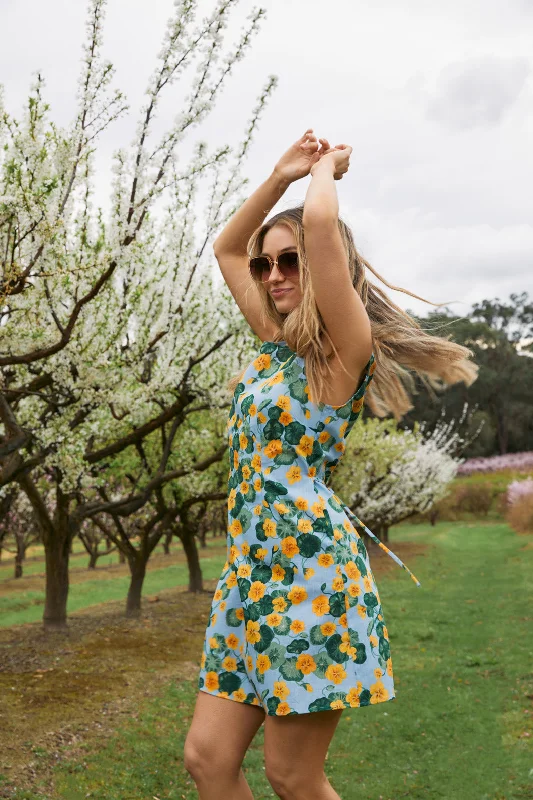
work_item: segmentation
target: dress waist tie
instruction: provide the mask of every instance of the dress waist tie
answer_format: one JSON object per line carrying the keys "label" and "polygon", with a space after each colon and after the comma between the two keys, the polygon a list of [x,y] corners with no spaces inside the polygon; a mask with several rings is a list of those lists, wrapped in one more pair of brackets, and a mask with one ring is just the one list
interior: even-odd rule
{"label": "dress waist tie", "polygon": [[[417,586],[422,586],[415,576],[401,560],[388,548],[384,545],[374,533],[367,528],[364,524],[351,510],[351,509],[336,496],[336,498],[340,503],[346,513],[353,518],[358,525],[363,528],[373,541],[378,544],[381,549],[385,551],[388,555],[408,573]],[[322,480],[318,478],[313,479],[326,488],[330,493],[332,492],[331,488]]]}
{"label": "dress waist tie", "polygon": [[397,563],[408,573],[417,586],[422,586],[415,576],[401,560],[383,543],[379,539],[375,534],[371,532],[357,516],[352,512],[350,508],[343,503],[343,508],[364,530],[379,546],[382,549]]}

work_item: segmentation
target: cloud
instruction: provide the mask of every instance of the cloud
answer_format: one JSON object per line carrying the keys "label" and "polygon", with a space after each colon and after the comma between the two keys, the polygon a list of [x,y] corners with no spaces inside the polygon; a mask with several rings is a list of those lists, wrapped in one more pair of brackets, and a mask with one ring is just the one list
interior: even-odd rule
{"label": "cloud", "polygon": [[524,87],[531,72],[531,66],[524,57],[506,58],[491,56],[482,56],[475,59],[449,64],[442,70],[438,79],[434,97],[430,101],[426,113],[429,118],[459,130],[482,126],[498,124],[509,109],[513,106]]}

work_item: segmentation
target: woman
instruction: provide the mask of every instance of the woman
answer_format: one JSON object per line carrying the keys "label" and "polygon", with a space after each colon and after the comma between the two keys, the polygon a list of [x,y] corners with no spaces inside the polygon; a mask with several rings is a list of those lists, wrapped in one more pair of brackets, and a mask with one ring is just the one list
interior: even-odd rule
{"label": "woman", "polygon": [[[347,172],[352,148],[343,144],[332,148],[309,129],[282,157],[271,175],[239,209],[216,240],[213,248],[225,279],[246,320],[263,343],[256,358],[229,385],[234,392],[227,428],[230,451],[227,560],[215,591],[202,654],[197,703],[185,746],[185,766],[195,780],[201,800],[248,800],[253,797],[240,765],[257,730],[264,721],[266,775],[279,798],[333,800],[339,797],[324,775],[324,758],[343,710],[395,699],[391,657],[386,624],[362,535],[363,531],[378,541],[327,485],[345,449],[345,441],[362,408],[366,393],[370,408],[381,417],[392,412],[398,420],[411,406],[401,378],[414,389],[407,367],[421,375],[428,386],[476,379],[476,367],[468,361],[469,349],[426,333],[379,289],[366,281],[365,268],[373,269],[357,252],[349,229],[339,218],[335,183]],[[312,175],[303,207],[282,211],[263,224],[264,218],[292,181]],[[396,556],[381,546],[421,585]]]}

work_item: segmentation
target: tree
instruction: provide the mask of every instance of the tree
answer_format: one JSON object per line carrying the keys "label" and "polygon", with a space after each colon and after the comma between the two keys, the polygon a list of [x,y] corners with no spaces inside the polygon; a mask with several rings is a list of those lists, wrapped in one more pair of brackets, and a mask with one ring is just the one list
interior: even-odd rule
{"label": "tree", "polygon": [[347,441],[346,452],[334,475],[333,488],[364,523],[381,541],[388,542],[388,531],[391,526],[419,513],[424,513],[445,495],[448,485],[455,476],[460,460],[459,453],[465,442],[455,429],[457,423],[441,421],[429,434],[423,425],[416,424],[413,431],[399,429],[395,420],[374,418],[361,423],[354,428]]}
{"label": "tree", "polygon": [[[47,627],[65,626],[70,544],[84,520],[101,514],[118,521],[138,512],[169,484],[193,473],[199,474],[224,456],[224,446],[201,458],[179,463],[172,457],[179,428],[200,410],[226,408],[229,404],[226,381],[252,352],[253,342],[228,290],[216,288],[204,256],[209,240],[235,209],[231,204],[246,181],[240,178],[241,167],[261,113],[277,79],[270,76],[225,180],[221,173],[231,154],[228,145],[208,154],[205,142],[198,142],[191,163],[180,168],[177,148],[188,131],[205,119],[235,64],[242,58],[265,10],[251,11],[239,42],[223,61],[222,34],[234,0],[220,0],[212,14],[195,26],[195,6],[187,0],[176,2],[156,69],[150,79],[133,146],[115,153],[110,215],[93,207],[94,152],[99,135],[126,110],[122,93],[111,91],[112,66],[100,57],[105,0],[91,0],[77,115],[70,127],[61,130],[49,120],[42,77],[36,79],[23,120],[17,121],[2,110],[0,178],[0,256],[2,260],[0,322],[0,422],[0,487],[17,481],[31,503],[42,534],[46,558],[46,596],[44,623]],[[183,111],[159,140],[153,140],[153,121],[163,92],[179,79],[196,55],[199,61]],[[136,469],[123,496],[93,499],[106,486],[113,461],[126,451],[137,452]],[[201,179],[212,177],[203,231],[195,212],[195,201]],[[143,442],[154,433],[160,439],[158,458],[148,473],[143,456]],[[52,481],[52,506],[48,506],[38,488],[43,475]]]}
{"label": "tree", "polygon": [[473,439],[465,455],[469,457],[483,456],[533,449],[533,415],[531,411],[531,398],[533,394],[533,359],[529,354],[532,350],[529,339],[533,334],[533,305],[527,301],[527,293],[511,295],[511,304],[486,300],[474,305],[468,317],[457,317],[449,311],[431,311],[427,318],[419,318],[418,322],[429,332],[439,336],[448,335],[455,341],[472,349],[474,353],[474,360],[481,366],[477,380],[469,387],[461,383],[448,387],[438,396],[430,396],[416,377],[418,394],[413,397],[414,408],[402,419],[402,425],[411,429],[416,421],[424,421],[430,426],[434,425],[443,410],[446,419],[458,419],[465,402],[477,410],[470,418],[470,423],[475,429],[483,419],[484,425],[479,438]]}

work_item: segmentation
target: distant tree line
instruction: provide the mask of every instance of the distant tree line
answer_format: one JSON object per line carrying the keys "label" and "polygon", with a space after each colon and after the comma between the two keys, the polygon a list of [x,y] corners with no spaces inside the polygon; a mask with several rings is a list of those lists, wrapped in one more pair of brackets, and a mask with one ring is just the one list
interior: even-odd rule
{"label": "distant tree line", "polygon": [[471,428],[481,428],[479,434],[468,446],[463,454],[466,458],[533,450],[533,304],[525,291],[520,294],[511,294],[508,302],[501,302],[499,298],[475,303],[465,317],[458,316],[445,307],[443,311],[431,311],[427,317],[419,317],[409,312],[425,330],[439,336],[449,336],[452,340],[471,348],[480,369],[477,380],[469,387],[461,383],[446,388],[434,398],[430,394],[415,375],[418,393],[413,398],[413,408],[402,420],[401,427],[412,429],[415,421],[424,422],[431,428],[443,417],[447,420],[458,419],[466,402],[472,411],[465,423]]}

